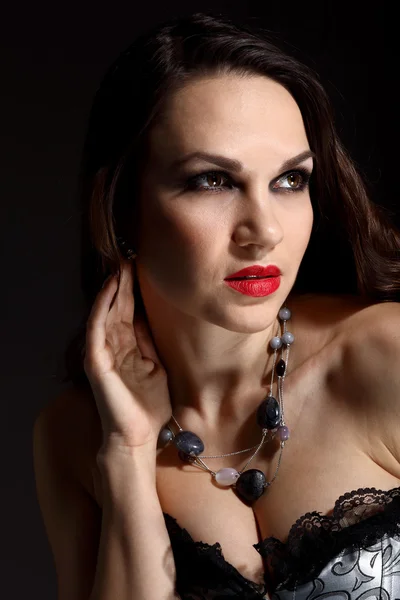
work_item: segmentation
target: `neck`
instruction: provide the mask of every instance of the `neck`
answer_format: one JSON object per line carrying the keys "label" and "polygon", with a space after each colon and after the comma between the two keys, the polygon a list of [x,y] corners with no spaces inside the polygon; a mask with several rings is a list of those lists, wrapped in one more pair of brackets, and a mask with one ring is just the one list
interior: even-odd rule
{"label": "neck", "polygon": [[290,307],[290,302],[282,298],[274,298],[264,306],[242,307],[234,304],[221,310],[202,305],[194,307],[184,305],[185,311],[160,296],[145,277],[140,277],[140,288],[148,322],[157,354],[167,374],[169,390],[173,413],[184,428],[194,418],[200,423],[202,427],[215,429],[228,422],[243,423],[267,394],[270,385],[273,350],[269,345],[270,340],[281,333],[281,323],[277,316],[282,305]]}

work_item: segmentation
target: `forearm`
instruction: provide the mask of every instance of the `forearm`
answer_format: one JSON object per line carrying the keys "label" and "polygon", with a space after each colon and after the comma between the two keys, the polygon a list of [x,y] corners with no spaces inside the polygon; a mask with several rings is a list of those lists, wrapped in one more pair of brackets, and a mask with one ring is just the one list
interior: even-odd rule
{"label": "forearm", "polygon": [[103,514],[98,559],[93,589],[89,600],[151,600],[174,600],[180,598],[175,592],[175,566],[170,542],[156,488],[155,465],[155,457],[139,451],[132,457],[116,457],[114,461],[108,456],[106,462],[99,463],[103,488]]}

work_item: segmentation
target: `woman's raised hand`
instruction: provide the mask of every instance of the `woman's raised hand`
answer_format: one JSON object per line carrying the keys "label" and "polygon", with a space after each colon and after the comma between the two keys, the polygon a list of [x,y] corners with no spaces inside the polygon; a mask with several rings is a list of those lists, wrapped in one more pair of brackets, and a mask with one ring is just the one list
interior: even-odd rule
{"label": "woman's raised hand", "polygon": [[103,429],[103,444],[99,454],[107,453],[110,449],[129,453],[136,448],[145,447],[155,451],[160,430],[170,419],[172,411],[167,381],[167,375],[156,353],[147,323],[135,314],[135,303],[133,293],[133,279],[135,275],[135,264],[125,260],[121,266],[121,281],[117,296],[111,310],[110,305],[117,288],[117,277],[110,277],[97,295],[87,322],[86,341],[86,353],[84,361],[84,369],[89,381],[95,398]]}

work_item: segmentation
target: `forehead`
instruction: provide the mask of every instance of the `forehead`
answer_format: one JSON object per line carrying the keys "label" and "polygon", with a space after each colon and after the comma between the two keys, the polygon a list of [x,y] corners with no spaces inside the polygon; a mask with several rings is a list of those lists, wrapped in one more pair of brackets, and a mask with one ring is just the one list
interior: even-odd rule
{"label": "forehead", "polygon": [[165,106],[162,118],[149,134],[149,143],[150,155],[156,160],[164,160],[170,156],[198,150],[227,153],[240,159],[240,154],[245,153],[246,148],[276,155],[279,159],[294,155],[308,148],[308,142],[300,109],[291,95],[282,85],[266,77],[258,76],[240,77],[236,75],[226,75],[216,77],[199,79],[191,82],[171,96]]}

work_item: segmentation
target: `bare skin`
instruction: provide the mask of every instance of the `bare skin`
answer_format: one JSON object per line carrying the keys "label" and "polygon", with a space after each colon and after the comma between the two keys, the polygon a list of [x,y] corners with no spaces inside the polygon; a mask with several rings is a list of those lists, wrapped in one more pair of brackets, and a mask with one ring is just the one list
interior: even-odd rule
{"label": "bare skin", "polygon": [[[174,95],[168,105],[163,119],[151,129],[148,158],[143,174],[141,203],[142,211],[139,227],[137,274],[150,326],[160,359],[166,370],[174,415],[193,427],[219,430],[229,420],[240,426],[252,411],[254,394],[258,393],[266,365],[268,342],[277,333],[277,313],[290,293],[310,237],[313,215],[308,189],[292,192],[287,177],[278,181],[285,171],[281,168],[284,162],[310,149],[299,108],[289,93],[280,85],[264,77],[230,77],[196,80]],[[282,271],[280,288],[268,297],[254,298],[240,294],[227,286],[223,280],[228,275],[253,264],[276,264]],[[204,191],[184,190],[184,184],[188,177],[222,168],[208,160],[194,159],[181,170],[174,169],[172,164],[196,150],[216,154],[241,161],[243,167],[240,173],[225,170],[215,182],[210,175],[197,183]],[[297,165],[312,172],[313,158],[306,158]],[[298,175],[294,187],[298,188],[301,180]]]}
{"label": "bare skin", "polygon": [[[289,367],[284,390],[286,421],[291,430],[291,437],[286,444],[278,477],[267,492],[250,508],[243,504],[230,489],[222,489],[213,483],[211,476],[199,469],[181,462],[174,447],[170,446],[157,452],[157,490],[163,511],[175,517],[180,526],[186,528],[194,540],[212,544],[219,542],[226,560],[236,567],[243,576],[261,583],[265,564],[252,545],[271,535],[286,542],[290,528],[301,515],[316,510],[324,514],[330,514],[337,499],[346,492],[367,487],[387,490],[400,486],[400,466],[388,450],[384,439],[389,429],[379,417],[376,407],[379,402],[374,388],[369,396],[360,393],[361,383],[354,377],[354,368],[344,360],[346,346],[353,333],[371,320],[368,316],[369,305],[352,296],[314,296],[292,297],[293,325],[298,340],[307,339],[307,345],[297,345],[297,367]],[[84,487],[101,509],[102,503],[100,478],[96,464],[96,456],[102,441],[101,424],[91,392],[81,391],[71,418],[68,437],[73,437],[72,467]],[[263,396],[264,389],[255,400],[252,419],[236,432],[229,426],[219,432],[217,454],[248,447],[260,441],[254,413]],[[277,448],[272,444],[265,446],[252,463],[252,467],[261,469],[270,480],[276,468]],[[240,468],[244,463],[234,457],[204,461],[214,470],[228,466]],[[197,433],[205,440],[204,430],[196,429]],[[83,424],[77,432],[76,422]]]}
{"label": "bare skin", "polygon": [[[276,182],[284,188],[289,182],[281,179],[281,165],[290,158],[310,149],[299,109],[289,93],[280,85],[260,77],[241,79],[233,76],[222,79],[192,83],[173,97],[162,120],[151,134],[149,159],[143,177],[140,237],[137,241],[137,274],[155,346],[167,373],[173,413],[183,428],[196,432],[204,441],[207,454],[222,454],[253,446],[261,440],[254,414],[267,391],[272,361],[267,342],[277,333],[277,313],[284,303],[293,311],[288,328],[297,338],[291,352],[284,390],[285,419],[291,431],[278,477],[269,490],[250,508],[243,504],[230,489],[218,487],[207,472],[181,462],[173,445],[157,452],[157,490],[163,510],[173,516],[195,539],[211,544],[220,542],[225,559],[250,580],[261,582],[265,565],[252,545],[271,535],[285,542],[292,524],[305,512],[316,510],[328,515],[339,495],[363,486],[390,489],[400,485],[400,467],[379,443],[371,453],[371,438],[381,439],[382,423],[378,421],[369,398],[359,393],[361,381],[355,377],[354,363],[346,361],[349,339],[368,322],[368,305],[353,297],[297,296],[290,294],[310,237],[313,215],[308,189],[297,192],[277,191]],[[227,172],[232,186],[218,178],[222,191],[182,191],[177,182],[183,177],[169,166],[185,154],[200,150],[240,160],[244,167],[240,173]],[[264,298],[245,297],[224,285],[224,277],[251,264],[277,264],[282,271],[281,284],[276,292]],[[94,461],[101,442],[100,422],[88,393],[84,402],[89,407],[92,441],[76,458],[75,465],[82,483],[101,507],[101,494]],[[265,446],[250,465],[272,478],[276,467],[277,447],[273,443]],[[214,470],[228,466],[240,469],[244,464],[243,455],[205,461]],[[219,170],[217,165],[199,160],[190,164],[191,174]],[[311,171],[314,159],[308,158],[298,165]],[[203,177],[201,186],[212,186],[212,176]]]}

